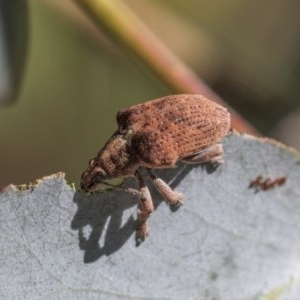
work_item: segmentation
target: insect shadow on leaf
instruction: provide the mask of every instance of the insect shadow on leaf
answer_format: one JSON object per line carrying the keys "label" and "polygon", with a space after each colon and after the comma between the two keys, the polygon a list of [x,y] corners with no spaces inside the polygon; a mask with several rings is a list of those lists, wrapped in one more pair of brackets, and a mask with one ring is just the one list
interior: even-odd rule
{"label": "insect shadow on leaf", "polygon": [[[137,197],[117,190],[106,190],[108,191],[88,194],[77,190],[72,201],[77,205],[77,210],[71,223],[71,228],[78,231],[79,247],[84,253],[84,263],[90,263],[95,262],[104,255],[108,256],[120,250],[125,244],[136,232],[137,221],[136,216]],[[177,168],[158,170],[156,174],[169,184],[174,189],[193,168],[204,168],[207,174],[212,173],[216,168],[209,164],[195,165],[188,165],[179,163]],[[147,183],[153,195],[154,209],[156,209],[164,200],[157,190],[147,180]],[[136,185],[132,177],[126,181],[125,186],[131,187]],[[181,207],[177,205],[170,205],[170,209],[173,213]],[[136,246],[140,246],[140,242],[135,235],[136,242]],[[132,213],[125,212],[132,209]],[[143,177],[147,174],[142,173]]]}
{"label": "insect shadow on leaf", "polygon": [[[128,196],[124,197],[119,191],[109,191],[102,193],[87,194],[77,191],[74,196],[73,200],[77,205],[77,211],[72,221],[71,226],[72,230],[78,230],[79,245],[80,249],[84,251],[84,262],[89,263],[95,261],[104,255],[109,255],[120,249],[134,232],[135,228],[135,221],[133,216],[130,216],[122,226],[122,222],[123,212],[128,209],[136,205],[136,201],[132,197]],[[99,242],[102,237],[102,243]]]}

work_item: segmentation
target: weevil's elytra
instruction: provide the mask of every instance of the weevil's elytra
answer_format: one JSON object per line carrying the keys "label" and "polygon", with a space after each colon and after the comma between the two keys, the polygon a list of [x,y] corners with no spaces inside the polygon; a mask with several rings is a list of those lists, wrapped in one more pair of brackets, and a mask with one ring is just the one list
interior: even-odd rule
{"label": "weevil's elytra", "polygon": [[178,161],[183,161],[188,163],[221,162],[223,150],[220,143],[222,139],[228,132],[230,128],[230,115],[224,107],[211,101],[200,95],[185,95],[172,95],[143,103],[121,110],[117,114],[118,129],[100,151],[95,158],[91,160],[88,167],[81,177],[81,188],[87,191],[91,191],[106,180],[120,177],[135,176],[139,184],[141,203],[141,210],[138,215],[140,224],[138,233],[143,239],[148,231],[146,220],[153,209],[152,201],[148,189],[143,182],[138,170],[140,166],[148,169],[152,180],[154,184],[168,202],[173,204],[181,201],[182,195],[171,190],[169,186],[151,172],[150,169],[174,167]]}

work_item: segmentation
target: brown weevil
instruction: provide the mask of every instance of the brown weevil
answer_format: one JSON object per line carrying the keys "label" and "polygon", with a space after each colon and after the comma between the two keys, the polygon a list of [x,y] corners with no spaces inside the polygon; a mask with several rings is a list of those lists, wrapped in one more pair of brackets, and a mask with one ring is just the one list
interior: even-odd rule
{"label": "brown weevil", "polygon": [[94,191],[101,183],[106,184],[106,180],[122,177],[135,176],[139,189],[126,189],[132,193],[138,195],[140,199],[140,205],[138,213],[138,219],[137,238],[144,239],[148,234],[147,220],[154,209],[150,193],[141,176],[139,168],[145,167],[154,185],[169,204],[179,204],[183,198],[182,194],[174,191],[161,179],[155,176],[152,169],[174,167],[179,160],[188,163],[202,163],[206,162],[221,163],[223,150],[220,142],[230,129],[230,115],[224,107],[209,100],[203,96],[199,95],[182,94],[168,96],[136,105],[119,111],[117,117],[118,129],[99,152],[95,158],[91,159],[87,168],[81,175],[81,188],[86,191]]}

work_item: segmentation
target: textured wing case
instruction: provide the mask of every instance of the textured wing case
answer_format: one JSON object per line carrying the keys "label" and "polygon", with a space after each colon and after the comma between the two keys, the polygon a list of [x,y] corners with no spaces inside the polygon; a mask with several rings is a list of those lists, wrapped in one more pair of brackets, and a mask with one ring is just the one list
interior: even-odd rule
{"label": "textured wing case", "polygon": [[217,143],[226,135],[230,127],[230,116],[225,108],[199,95],[177,95],[173,96],[169,96],[137,105],[120,111],[117,116],[117,120],[120,132],[125,133],[132,132],[131,142],[138,156],[147,163],[164,166],[173,165],[182,158],[189,156]]}

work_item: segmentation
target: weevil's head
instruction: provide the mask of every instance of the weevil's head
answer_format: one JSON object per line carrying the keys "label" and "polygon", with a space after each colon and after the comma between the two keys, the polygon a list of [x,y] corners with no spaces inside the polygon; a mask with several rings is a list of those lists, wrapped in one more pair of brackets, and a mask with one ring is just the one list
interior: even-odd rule
{"label": "weevil's head", "polygon": [[94,159],[91,159],[87,168],[82,174],[81,177],[81,189],[91,192],[97,189],[102,182],[106,179],[107,179],[107,175],[103,168],[98,164],[98,160],[96,158],[92,158]]}
{"label": "weevil's head", "polygon": [[86,191],[95,191],[99,185],[105,181],[117,178],[126,177],[133,175],[138,168],[140,164],[139,159],[136,155],[129,142],[127,137],[120,133],[116,132],[99,152],[95,158],[91,159],[87,168],[81,175],[81,188]]}

